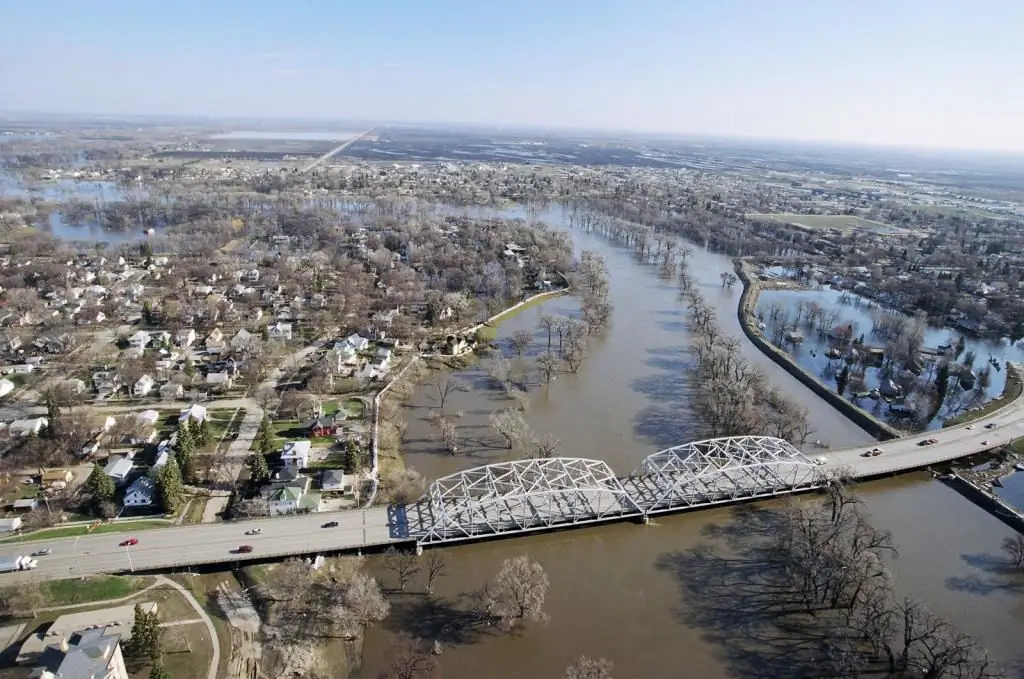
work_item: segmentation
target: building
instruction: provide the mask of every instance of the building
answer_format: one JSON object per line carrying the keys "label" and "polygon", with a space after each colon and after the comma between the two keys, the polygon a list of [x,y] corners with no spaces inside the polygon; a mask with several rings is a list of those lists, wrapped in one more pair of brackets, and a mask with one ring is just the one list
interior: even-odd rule
{"label": "building", "polygon": [[124,507],[147,507],[152,505],[154,501],[156,490],[154,480],[148,476],[141,476],[132,483],[128,488],[125,495],[123,503]]}
{"label": "building", "polygon": [[46,486],[62,483],[67,484],[73,480],[74,476],[72,472],[64,467],[44,470],[41,475],[41,485]]}
{"label": "building", "polygon": [[333,414],[328,415],[312,420],[306,424],[306,429],[309,436],[313,438],[327,437],[331,437],[336,435],[345,419],[345,417],[341,410]]}
{"label": "building", "polygon": [[177,333],[175,339],[175,344],[180,347],[190,347],[196,340],[196,334],[194,329],[188,328],[189,329],[182,330]]}
{"label": "building", "polygon": [[37,417],[29,419],[15,420],[8,425],[8,432],[11,437],[20,437],[32,435],[38,435],[48,424],[47,418],[43,417]]}
{"label": "building", "polygon": [[143,397],[148,395],[153,389],[155,385],[155,381],[152,376],[145,374],[137,380],[133,386],[133,395],[137,397]]}
{"label": "building", "polygon": [[207,416],[207,408],[198,404],[193,404],[186,408],[181,410],[179,417],[179,426],[187,420],[190,419],[194,420],[198,422],[203,422]]}
{"label": "building", "polygon": [[296,472],[300,469],[308,467],[311,447],[310,441],[295,441],[285,443],[281,455],[281,461],[285,469]]}
{"label": "building", "polygon": [[29,512],[34,511],[40,507],[40,503],[38,498],[23,498],[14,501],[12,504],[13,511],[26,513]]}
{"label": "building", "polygon": [[[83,630],[95,631],[104,637],[114,637],[123,642],[130,638],[134,617],[134,609],[133,604],[109,608],[68,614],[59,617],[43,631],[31,634],[21,646],[17,658],[18,664],[40,665],[49,647],[53,646],[70,648],[74,646],[71,639]],[[141,602],[141,608],[148,613],[157,610],[157,604],[152,602]],[[122,678],[128,675],[108,674],[94,674],[95,679]],[[66,676],[78,677],[80,675],[58,674],[61,679]]]}
{"label": "building", "polygon": [[160,413],[156,410],[148,409],[138,413],[135,418],[139,424],[154,426],[156,425],[160,418]]}
{"label": "building", "polygon": [[181,399],[184,395],[184,388],[182,384],[172,382],[168,382],[160,386],[159,392],[162,398],[170,400]]}
{"label": "building", "polygon": [[223,352],[225,345],[224,335],[220,328],[214,328],[205,339],[204,345],[205,347],[205,351],[210,354],[219,354]]}
{"label": "building", "polygon": [[[318,512],[321,498],[319,493],[309,492],[311,481],[309,477],[299,475],[289,480],[278,481],[265,488],[264,493],[268,503],[268,510],[271,516],[293,513],[301,511]],[[284,477],[291,476],[285,473]]]}
{"label": "building", "polygon": [[345,339],[345,343],[357,352],[366,350],[369,346],[369,340],[356,333],[351,335]]}
{"label": "building", "polygon": [[291,323],[278,322],[267,327],[267,335],[269,340],[274,341],[289,341],[292,339],[293,331]]}
{"label": "building", "polygon": [[150,342],[152,338],[150,334],[147,331],[141,330],[128,337],[128,343],[129,347],[135,349],[144,349]]}
{"label": "building", "polygon": [[15,388],[15,384],[9,380],[5,379],[0,379],[0,398],[1,398],[13,392]]}
{"label": "building", "polygon": [[121,457],[116,458],[111,457],[104,468],[104,473],[115,481],[116,484],[123,484],[127,479],[133,468],[133,461],[127,458]]}
{"label": "building", "polygon": [[9,533],[19,530],[22,524],[22,519],[19,517],[13,517],[11,518],[4,518],[0,519],[0,533]]}
{"label": "building", "polygon": [[248,348],[253,338],[253,334],[243,328],[238,330],[229,342],[229,344],[234,351],[241,351]]}
{"label": "building", "polygon": [[322,473],[321,480],[321,487],[323,491],[339,492],[346,496],[350,496],[355,494],[358,478],[356,475],[346,474],[341,470],[326,470]]}
{"label": "building", "polygon": [[41,679],[129,679],[120,644],[121,634],[106,635],[102,629],[86,629],[74,633],[68,638],[46,648],[41,657],[35,676]]}

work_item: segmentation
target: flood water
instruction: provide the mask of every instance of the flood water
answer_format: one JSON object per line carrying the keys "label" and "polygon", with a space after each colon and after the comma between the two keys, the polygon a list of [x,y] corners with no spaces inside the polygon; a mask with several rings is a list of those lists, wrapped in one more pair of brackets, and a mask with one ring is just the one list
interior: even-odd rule
{"label": "flood water", "polygon": [[[740,651],[743,636],[729,630],[697,583],[716,574],[699,572],[691,557],[702,544],[729,550],[716,529],[732,525],[735,509],[716,509],[657,519],[657,525],[623,524],[447,548],[453,563],[436,591],[448,603],[494,576],[504,559],[525,553],[545,566],[551,582],[546,608],[551,618],[546,627],[531,622],[512,636],[459,627],[444,603],[431,609],[419,593],[395,597],[393,616],[366,636],[362,677],[374,677],[386,666],[389,641],[400,631],[444,642],[442,664],[445,677],[558,677],[573,658],[584,654],[608,657],[621,677],[689,676],[707,678],[752,676],[752,664],[785,661]],[[606,460],[619,475],[633,471],[647,454],[697,438],[688,399],[686,313],[674,281],[660,281],[657,267],[636,262],[632,252],[595,235],[572,231],[576,249],[596,249],[608,259],[614,315],[609,329],[591,341],[590,355],[577,375],[563,375],[545,388],[532,379],[527,420],[535,435],[550,434],[561,441],[560,454]],[[922,473],[863,486],[867,507],[879,526],[893,531],[900,554],[893,567],[901,594],[918,597],[934,612],[947,615],[1004,659],[1023,655],[1017,642],[1024,629],[1024,613],[1014,577],[998,571],[999,544],[1011,532],[999,521]],[[524,455],[507,449],[488,428],[487,415],[509,403],[487,384],[487,360],[455,376],[468,390],[449,396],[445,412],[464,411],[457,425],[463,450],[455,457],[443,453],[429,417],[435,391],[427,382],[417,390],[407,407],[408,431],[403,447],[407,463],[431,479],[473,466]],[[818,437],[835,447],[864,444],[870,437],[744,341],[744,353],[779,387],[809,408]],[[719,274],[732,268],[728,259],[693,246],[690,268],[726,333],[741,335],[735,311],[740,291],[722,289]],[[537,327],[541,313],[572,315],[576,307],[572,298],[559,298],[525,310],[500,325],[499,344],[519,329],[536,330],[526,361],[547,347],[547,335]],[[553,226],[562,225],[560,212],[540,216]],[[377,576],[388,586],[390,575],[378,569]]]}
{"label": "flood water", "polygon": [[[1024,349],[1020,344],[969,337],[952,328],[929,326],[924,331],[923,347],[934,350],[943,345],[954,345],[962,334],[965,340],[965,350],[961,360],[967,352],[973,352],[975,356],[973,367],[975,373],[984,368],[990,368],[990,382],[985,389],[966,389],[961,393],[948,395],[939,414],[928,423],[928,429],[939,429],[946,418],[954,416],[968,407],[973,407],[999,397],[1005,385],[1006,375],[1004,367],[1006,361],[1024,361]],[[854,337],[864,334],[866,345],[883,348],[886,342],[871,335],[872,315],[882,313],[878,307],[870,308],[867,301],[854,296],[851,303],[842,303],[842,292],[831,288],[807,290],[765,290],[760,293],[757,308],[764,316],[767,326],[766,335],[772,340],[776,339],[775,324],[769,317],[769,311],[774,306],[789,310],[792,319],[799,301],[817,304],[827,312],[835,308],[841,313],[835,327],[845,327],[852,323]],[[803,342],[795,345],[784,341],[780,346],[794,357],[798,364],[819,377],[821,381],[832,389],[836,390],[836,376],[843,364],[842,359],[829,359],[825,352],[831,347],[828,338],[816,332],[807,331]],[[864,397],[859,403],[875,415],[899,424],[899,420],[888,416],[887,408],[881,399],[873,401]],[[864,376],[867,390],[879,388],[881,380],[878,368],[868,367]],[[922,379],[934,380],[934,370],[925,370]],[[988,362],[993,358],[998,365],[998,369]]]}

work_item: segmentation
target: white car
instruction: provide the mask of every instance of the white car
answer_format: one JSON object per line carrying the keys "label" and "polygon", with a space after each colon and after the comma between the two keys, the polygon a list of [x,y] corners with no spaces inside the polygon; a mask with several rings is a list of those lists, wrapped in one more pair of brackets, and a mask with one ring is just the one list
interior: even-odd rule
{"label": "white car", "polygon": [[975,425],[971,424],[972,425],[968,425],[964,428],[967,430],[973,430],[975,427]]}
{"label": "white car", "polygon": [[823,465],[828,462],[827,458],[823,456],[819,456],[812,459],[812,462],[816,465]]}
{"label": "white car", "polygon": [[245,532],[245,535],[257,535],[262,533],[262,529],[260,528],[255,528]]}

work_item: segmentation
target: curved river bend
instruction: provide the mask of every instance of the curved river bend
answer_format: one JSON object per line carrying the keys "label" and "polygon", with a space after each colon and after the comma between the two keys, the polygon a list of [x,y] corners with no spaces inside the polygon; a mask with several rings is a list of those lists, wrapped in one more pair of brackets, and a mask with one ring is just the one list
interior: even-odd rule
{"label": "curved river bend", "polygon": [[[387,664],[388,643],[398,631],[444,641],[442,664],[445,677],[560,677],[566,665],[579,655],[605,656],[614,662],[616,677],[688,676],[706,678],[751,676],[752,664],[766,660],[742,647],[741,635],[722,634],[722,622],[711,615],[693,579],[700,575],[679,567],[673,556],[707,544],[722,547],[735,510],[725,508],[660,518],[655,525],[622,524],[449,548],[450,571],[435,587],[443,605],[430,606],[421,594],[396,597],[390,619],[367,634],[361,677],[375,677]],[[608,260],[614,316],[608,331],[591,342],[591,350],[578,375],[564,375],[545,388],[532,383],[527,419],[534,434],[559,438],[561,455],[605,459],[618,474],[630,473],[649,453],[697,438],[688,399],[686,310],[674,281],[660,281],[657,266],[637,262],[632,252],[596,235],[573,230],[575,248],[598,250]],[[991,565],[1009,528],[922,473],[863,486],[866,505],[879,525],[892,531],[900,554],[893,566],[900,593],[919,598],[933,611],[949,617],[1006,661],[1024,655],[1018,644],[1024,630],[1021,590]],[[447,411],[464,411],[458,425],[463,452],[454,458],[442,452],[429,416],[432,389],[423,384],[407,406],[408,431],[403,446],[407,463],[432,479],[466,468],[514,457],[488,429],[488,414],[508,402],[487,386],[487,360],[453,377],[468,389],[449,396]],[[445,606],[494,575],[504,559],[525,553],[544,564],[551,583],[546,605],[548,625],[529,624],[512,635],[463,629]],[[869,443],[872,439],[744,340],[744,353],[771,381],[809,409],[816,437],[836,447]],[[729,259],[693,246],[689,266],[725,332],[742,337],[735,312],[740,291],[721,288],[719,273],[732,270]],[[572,298],[558,298],[525,310],[500,325],[500,343],[518,329],[534,330],[534,342],[525,362],[546,348],[547,334],[538,328],[541,314],[570,314],[576,309]],[[555,228],[566,228],[560,210],[539,216]],[[376,573],[386,585],[392,585],[390,573]]]}

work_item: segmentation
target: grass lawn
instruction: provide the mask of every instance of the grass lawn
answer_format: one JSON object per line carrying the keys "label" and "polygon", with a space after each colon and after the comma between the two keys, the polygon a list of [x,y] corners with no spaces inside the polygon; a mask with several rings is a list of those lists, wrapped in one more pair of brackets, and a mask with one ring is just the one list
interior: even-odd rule
{"label": "grass lawn", "polygon": [[292,420],[274,422],[272,425],[277,439],[276,444],[279,448],[285,442],[290,441],[309,440],[309,437],[303,425],[304,423]]}
{"label": "grass lawn", "polygon": [[359,399],[348,399],[345,404],[345,408],[348,413],[348,416],[353,419],[361,419],[364,414],[365,405],[363,401]]}
{"label": "grass lawn", "polygon": [[877,231],[881,228],[886,230],[901,229],[901,227],[890,225],[880,222],[866,219],[853,215],[813,215],[786,213],[778,213],[774,214],[758,214],[749,216],[786,223],[813,229],[819,229],[836,228],[844,231],[861,230]]}
{"label": "grass lawn", "polygon": [[167,527],[174,524],[165,520],[141,520],[136,521],[101,524],[90,533],[87,525],[62,527],[41,530],[28,534],[0,540],[0,544],[9,543],[16,543],[57,538],[83,536],[88,534],[109,533],[125,533]]}
{"label": "grass lawn", "polygon": [[96,576],[83,579],[73,579],[42,582],[39,586],[45,600],[45,607],[97,602],[129,596],[153,584],[153,578],[144,577]]}
{"label": "grass lawn", "polygon": [[[217,634],[217,639],[220,649],[220,667],[217,675],[219,679],[227,677],[227,669],[232,652],[231,637],[231,628],[216,600],[216,588],[218,583],[226,581],[237,589],[237,582],[229,574],[221,573],[197,575],[177,574],[169,576],[187,588],[210,616]],[[165,666],[173,677],[204,679],[212,656],[212,648],[206,638],[206,627],[202,624],[182,626],[192,634],[198,633],[205,637],[203,641],[192,643],[193,653],[173,653],[165,656]],[[188,663],[182,668],[176,656],[180,657]],[[194,610],[189,617],[198,617]],[[146,679],[148,675],[140,675],[140,679]],[[200,656],[200,649],[205,649]]]}
{"label": "grass lawn", "polygon": [[343,467],[344,457],[344,451],[331,451],[323,460],[310,461],[309,466],[310,469],[339,469]]}
{"label": "grass lawn", "polygon": [[184,521],[185,524],[197,524],[201,523],[203,515],[208,499],[207,497],[203,497],[197,496],[192,499],[185,516]]}
{"label": "grass lawn", "polygon": [[1002,395],[979,408],[959,415],[944,422],[942,427],[955,427],[985,417],[1021,396],[1022,392],[1022,383],[1020,377],[1013,368],[1007,367],[1007,374],[1005,387]]}

